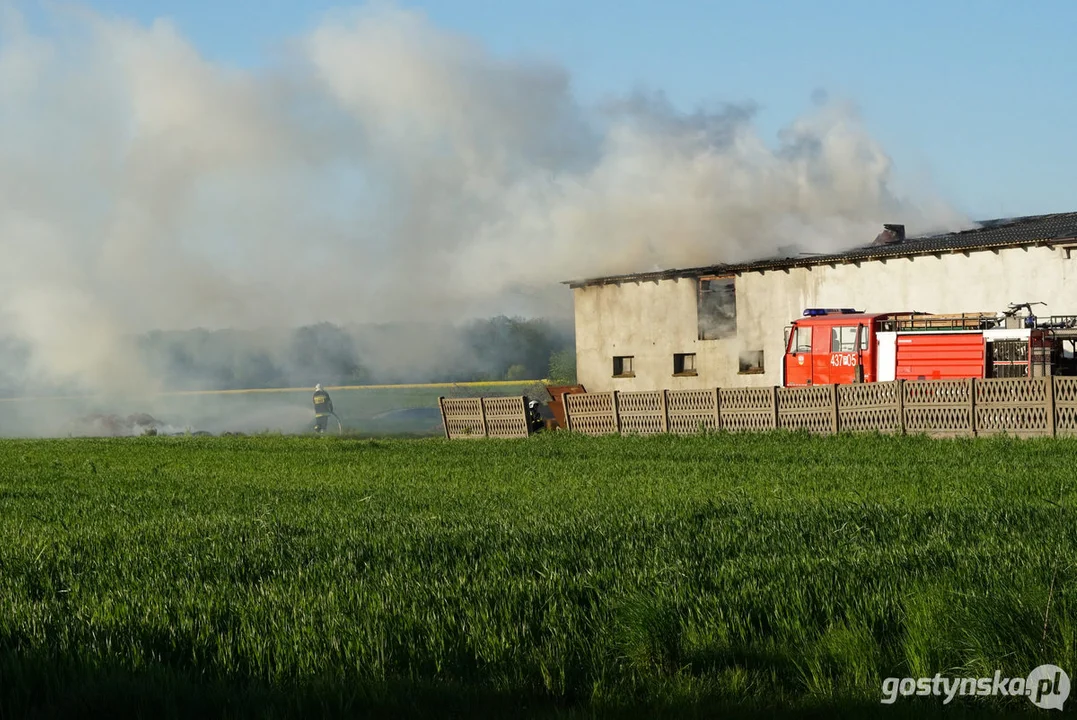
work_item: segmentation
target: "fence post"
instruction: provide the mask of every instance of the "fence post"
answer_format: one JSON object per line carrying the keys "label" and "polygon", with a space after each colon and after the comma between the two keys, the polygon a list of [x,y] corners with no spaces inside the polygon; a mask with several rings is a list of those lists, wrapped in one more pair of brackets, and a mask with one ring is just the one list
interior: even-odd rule
{"label": "fence post", "polygon": [[831,401],[832,423],[832,434],[837,435],[839,432],[839,424],[840,418],[838,394],[838,385],[835,383],[831,385]]}
{"label": "fence post", "polygon": [[974,437],[978,436],[976,417],[976,406],[975,402],[976,384],[976,378],[968,378],[969,391],[970,427],[973,438]]}
{"label": "fence post", "polygon": [[1047,428],[1049,436],[1056,437],[1055,393],[1054,390],[1055,380],[1055,376],[1048,376],[1044,378],[1045,388],[1045,397]]}
{"label": "fence post", "polygon": [[451,439],[451,438],[447,424],[447,422],[444,405],[444,396],[439,396],[438,400],[439,410],[441,415],[443,427],[446,439]]}
{"label": "fence post", "polygon": [[898,433],[905,436],[906,430],[905,416],[904,409],[904,379],[896,379],[896,400],[898,419]]}
{"label": "fence post", "polygon": [[715,428],[716,432],[721,431],[722,427],[720,411],[720,388],[715,388],[714,392],[715,394]]}
{"label": "fence post", "polygon": [[569,397],[570,393],[564,391],[561,396],[562,405],[565,417],[565,426],[566,431],[571,432],[572,430],[572,422],[569,407]]}
{"label": "fence post", "polygon": [[663,433],[668,433],[670,424],[669,417],[668,390],[663,388],[661,396],[662,413]]}
{"label": "fence post", "polygon": [[529,438],[532,434],[531,425],[528,410],[528,406],[526,400],[529,399],[525,396],[521,396],[520,399],[521,404],[525,435]]}
{"label": "fence post", "polygon": [[615,423],[616,431],[619,435],[621,432],[621,421],[618,398],[619,396],[619,391],[612,391],[612,406]]}
{"label": "fence post", "polygon": [[778,386],[772,386],[771,389],[773,417],[773,426],[775,430],[780,429],[780,424],[778,394]]}

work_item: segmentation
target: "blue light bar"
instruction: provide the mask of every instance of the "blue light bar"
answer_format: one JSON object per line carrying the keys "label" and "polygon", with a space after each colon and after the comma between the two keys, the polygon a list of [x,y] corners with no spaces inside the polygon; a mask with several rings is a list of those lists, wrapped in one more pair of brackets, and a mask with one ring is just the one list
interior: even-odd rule
{"label": "blue light bar", "polygon": [[851,308],[832,309],[816,308],[805,309],[803,314],[805,317],[820,316],[831,314],[853,314],[861,312]]}

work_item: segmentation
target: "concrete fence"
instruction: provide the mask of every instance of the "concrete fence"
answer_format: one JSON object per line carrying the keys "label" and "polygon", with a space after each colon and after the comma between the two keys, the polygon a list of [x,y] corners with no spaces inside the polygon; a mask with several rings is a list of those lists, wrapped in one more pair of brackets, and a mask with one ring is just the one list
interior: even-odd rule
{"label": "concrete fence", "polygon": [[450,439],[505,438],[529,437],[529,429],[525,396],[509,397],[457,398],[439,398],[439,406],[446,438]]}
{"label": "concrete fence", "polygon": [[[1077,435],[1077,376],[1027,379],[981,379],[889,382],[792,388],[773,387],[580,393],[564,395],[567,429],[587,435],[625,434],[694,433],[705,431],[749,432],[782,429],[824,434],[844,432],[876,432],[902,434],[924,434],[936,437],[967,437],[1003,434],[1024,437]],[[494,398],[440,399],[446,438],[525,437],[529,435],[524,397]]]}
{"label": "concrete fence", "polygon": [[805,387],[717,388],[713,390],[663,390],[627,393],[609,392],[565,396],[568,430],[589,434],[649,434],[664,432],[799,430],[820,434],[847,432],[876,432],[951,437],[1005,434],[1023,437],[1077,435],[1077,378],[1056,378],[911,381]]}

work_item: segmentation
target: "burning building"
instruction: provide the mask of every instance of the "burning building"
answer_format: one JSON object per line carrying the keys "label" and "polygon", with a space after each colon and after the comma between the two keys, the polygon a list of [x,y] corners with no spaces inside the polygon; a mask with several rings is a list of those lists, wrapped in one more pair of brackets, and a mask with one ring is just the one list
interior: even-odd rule
{"label": "burning building", "polygon": [[1077,315],[1077,294],[1072,289],[1077,277],[1077,212],[984,221],[972,230],[908,238],[902,225],[886,225],[874,241],[845,252],[815,255],[791,251],[782,256],[748,263],[706,266],[566,281],[574,293],[577,379],[591,391],[780,385],[787,327],[808,308],[820,307],[937,313],[1000,312],[1014,303],[1043,302],[1045,315]]}

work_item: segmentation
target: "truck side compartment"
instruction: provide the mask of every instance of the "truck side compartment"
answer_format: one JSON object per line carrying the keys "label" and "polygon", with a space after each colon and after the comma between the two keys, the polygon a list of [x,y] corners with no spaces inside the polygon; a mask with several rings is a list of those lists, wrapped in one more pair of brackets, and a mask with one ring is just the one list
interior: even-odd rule
{"label": "truck side compartment", "polygon": [[985,365],[984,342],[983,334],[978,332],[960,333],[909,333],[898,334],[896,340],[896,356],[895,379],[930,380],[984,377]]}

